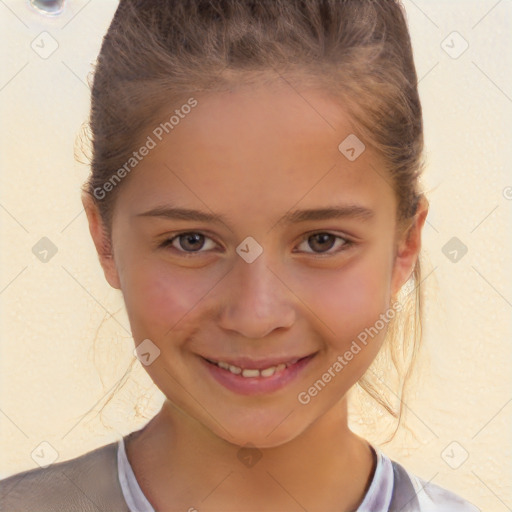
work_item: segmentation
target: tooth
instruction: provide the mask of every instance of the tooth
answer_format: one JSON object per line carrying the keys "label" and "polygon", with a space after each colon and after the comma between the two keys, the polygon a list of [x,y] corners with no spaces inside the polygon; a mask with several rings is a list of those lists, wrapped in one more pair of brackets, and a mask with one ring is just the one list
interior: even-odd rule
{"label": "tooth", "polygon": [[277,372],[279,372],[298,361],[298,359],[287,363],[281,363],[275,366],[270,367],[262,370],[254,369],[243,369],[239,367],[232,365],[222,361],[215,363],[221,368],[227,370],[236,375],[240,375],[246,378],[265,377],[269,377],[273,376]]}
{"label": "tooth", "polygon": [[245,377],[249,378],[252,377],[259,377],[260,375],[260,371],[256,369],[244,369],[242,372],[242,376]]}
{"label": "tooth", "polygon": [[229,371],[234,374],[238,374],[242,373],[242,369],[238,367],[231,365],[229,365]]}
{"label": "tooth", "polygon": [[264,377],[269,377],[273,375],[276,371],[277,367],[275,366],[273,366],[260,371],[261,376]]}

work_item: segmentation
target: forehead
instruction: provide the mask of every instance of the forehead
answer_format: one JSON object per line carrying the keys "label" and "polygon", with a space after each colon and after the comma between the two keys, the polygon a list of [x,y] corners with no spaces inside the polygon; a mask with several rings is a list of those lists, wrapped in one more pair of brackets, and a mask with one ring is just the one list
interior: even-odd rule
{"label": "forehead", "polygon": [[[166,203],[186,207],[205,209],[234,216],[242,212],[246,215],[281,214],[299,202],[302,208],[315,207],[335,202],[355,203],[374,208],[379,204],[388,209],[393,206],[393,192],[378,157],[368,146],[355,161],[350,161],[339,149],[339,145],[349,137],[354,137],[354,128],[342,105],[317,90],[297,90],[291,87],[258,86],[237,88],[229,91],[194,96],[198,104],[181,118],[175,126],[159,140],[150,131],[141,138],[151,135],[156,144],[131,174],[119,199],[136,212]],[[161,116],[164,123],[174,111],[175,106]]]}

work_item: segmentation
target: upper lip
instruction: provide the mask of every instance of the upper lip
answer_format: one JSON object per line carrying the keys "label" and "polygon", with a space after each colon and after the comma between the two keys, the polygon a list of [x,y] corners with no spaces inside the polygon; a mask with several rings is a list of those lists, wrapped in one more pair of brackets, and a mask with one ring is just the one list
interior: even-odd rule
{"label": "upper lip", "polygon": [[203,358],[215,363],[222,362],[244,369],[256,369],[260,370],[283,364],[291,363],[304,358],[315,354],[311,353],[306,355],[274,357],[256,360],[248,357],[242,357],[232,358],[228,357],[224,358],[220,357],[208,357],[202,356]]}

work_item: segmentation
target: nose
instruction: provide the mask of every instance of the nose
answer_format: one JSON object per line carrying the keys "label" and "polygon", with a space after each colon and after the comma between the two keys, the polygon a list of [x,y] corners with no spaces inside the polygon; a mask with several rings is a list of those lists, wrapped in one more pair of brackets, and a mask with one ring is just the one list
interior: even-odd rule
{"label": "nose", "polygon": [[221,303],[222,307],[220,314],[219,327],[229,331],[234,331],[245,338],[263,338],[276,329],[283,328],[290,328],[295,320],[294,297],[293,293],[285,283],[283,277],[279,273],[268,266],[268,260],[264,251],[254,262],[248,263],[241,258],[236,263],[223,284]]}

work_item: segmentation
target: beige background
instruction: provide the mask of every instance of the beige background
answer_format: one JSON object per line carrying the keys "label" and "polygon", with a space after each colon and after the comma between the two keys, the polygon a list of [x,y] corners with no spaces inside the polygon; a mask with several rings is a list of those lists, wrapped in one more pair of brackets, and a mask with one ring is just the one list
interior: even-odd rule
{"label": "beige background", "polygon": [[[33,13],[22,0],[0,1],[2,67],[0,71],[1,145],[0,225],[2,233],[0,257],[0,291],[1,323],[0,478],[38,465],[30,455],[44,440],[52,445],[61,461],[77,456],[142,426],[148,420],[136,416],[134,405],[149,419],[159,408],[162,397],[137,361],[133,376],[99,416],[98,411],[133,359],[133,343],[120,292],[110,289],[98,264],[81,205],[79,188],[87,176],[87,166],[74,160],[75,139],[88,114],[88,75],[117,3],[110,0],[71,0],[64,15],[52,20]],[[511,268],[512,186],[510,136],[512,122],[511,31],[512,2],[508,0],[455,1],[405,0],[412,36],[424,110],[428,166],[423,180],[431,206],[424,234],[427,300],[426,357],[417,379],[419,384],[405,406],[409,429],[401,428],[393,442],[381,446],[383,451],[421,477],[453,490],[487,512],[512,511],[511,402],[512,277]],[[364,420],[355,414],[352,428],[377,444],[382,440],[382,421],[378,412]],[[440,45],[455,30],[469,43],[469,48],[455,60]],[[468,253],[455,264],[441,250],[455,236],[468,247]],[[31,250],[45,236],[57,247],[57,253],[45,264]],[[451,36],[447,41],[452,54],[460,48],[461,41]],[[52,50],[52,44],[59,47],[49,56],[40,53]]]}

